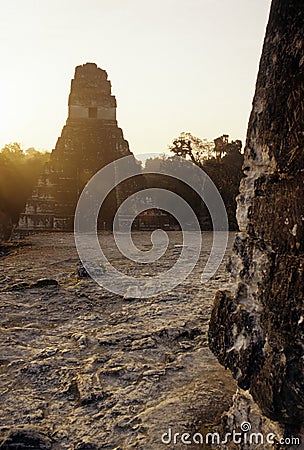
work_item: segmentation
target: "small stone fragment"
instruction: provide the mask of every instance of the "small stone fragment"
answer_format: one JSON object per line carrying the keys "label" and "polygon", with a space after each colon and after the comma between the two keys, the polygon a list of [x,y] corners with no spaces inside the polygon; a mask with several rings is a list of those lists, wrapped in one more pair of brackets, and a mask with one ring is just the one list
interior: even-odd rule
{"label": "small stone fragment", "polygon": [[43,279],[36,280],[38,281],[30,286],[35,288],[38,287],[38,288],[45,287],[58,287],[59,285],[58,281],[53,279],[41,278]]}

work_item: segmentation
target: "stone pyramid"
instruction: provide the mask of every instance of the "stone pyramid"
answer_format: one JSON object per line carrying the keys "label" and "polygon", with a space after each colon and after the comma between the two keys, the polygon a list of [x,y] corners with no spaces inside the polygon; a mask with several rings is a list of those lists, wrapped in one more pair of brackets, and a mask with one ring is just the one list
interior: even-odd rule
{"label": "stone pyramid", "polygon": [[[74,78],[71,83],[71,91],[69,97],[69,111],[68,118],[55,147],[51,154],[50,162],[45,166],[44,171],[27,202],[25,210],[20,216],[17,231],[23,232],[39,230],[48,231],[72,231],[75,208],[80,194],[87,181],[100,169],[120,157],[132,155],[129,149],[128,142],[124,139],[122,130],[118,127],[116,119],[116,99],[111,93],[111,85],[106,72],[93,63],[87,63],[81,66],[76,67]],[[117,204],[117,189],[113,194],[109,196],[103,209],[102,227],[109,227]]]}

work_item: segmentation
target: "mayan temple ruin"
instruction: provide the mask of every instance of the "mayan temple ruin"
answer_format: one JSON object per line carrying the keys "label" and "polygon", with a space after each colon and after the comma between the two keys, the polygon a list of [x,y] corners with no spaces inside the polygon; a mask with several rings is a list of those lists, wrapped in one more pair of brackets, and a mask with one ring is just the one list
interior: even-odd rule
{"label": "mayan temple ruin", "polygon": [[[225,431],[235,429],[243,423],[264,434],[273,433],[290,443],[290,436],[300,435],[303,444],[299,446],[262,444],[253,448],[264,450],[269,449],[303,448],[304,428],[304,373],[303,369],[304,323],[303,306],[304,224],[304,160],[303,156],[304,142],[303,124],[304,118],[303,86],[304,76],[304,58],[303,31],[304,25],[303,0],[292,1],[273,0],[262,55],[248,131],[244,167],[246,176],[242,179],[238,201],[237,217],[240,230],[235,239],[234,251],[229,268],[233,282],[228,290],[222,290],[217,293],[209,327],[209,346],[222,364],[230,369],[239,387],[232,406],[224,419]],[[251,445],[234,445],[228,449],[251,450]]]}
{"label": "mayan temple ruin", "polygon": [[[100,169],[120,157],[131,155],[128,143],[123,136],[122,130],[118,127],[116,119],[116,99],[111,93],[111,85],[106,72],[93,63],[87,63],[81,66],[76,67],[74,78],[71,83],[71,91],[69,97],[69,109],[68,118],[55,147],[51,154],[51,158],[27,202],[25,210],[20,216],[18,226],[19,233],[38,230],[51,231],[73,230],[73,223],[75,208],[80,194],[87,181]],[[117,204],[117,189],[104,208],[102,226],[109,225]]]}

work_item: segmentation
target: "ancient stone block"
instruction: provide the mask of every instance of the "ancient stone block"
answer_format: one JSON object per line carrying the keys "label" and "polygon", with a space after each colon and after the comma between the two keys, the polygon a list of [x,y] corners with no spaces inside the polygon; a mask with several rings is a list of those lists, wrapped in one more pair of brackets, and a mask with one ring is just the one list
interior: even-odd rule
{"label": "ancient stone block", "polygon": [[229,367],[241,388],[249,391],[255,401],[266,416],[286,426],[300,429],[304,419],[304,368],[303,364],[304,332],[303,306],[304,288],[303,268],[304,264],[304,171],[304,134],[303,130],[304,116],[304,43],[303,39],[304,19],[303,1],[273,0],[264,45],[248,131],[244,167],[246,177],[241,181],[237,215],[240,232],[236,238],[230,269],[234,282],[230,292],[218,292],[211,319],[209,331],[209,346],[224,366]]}

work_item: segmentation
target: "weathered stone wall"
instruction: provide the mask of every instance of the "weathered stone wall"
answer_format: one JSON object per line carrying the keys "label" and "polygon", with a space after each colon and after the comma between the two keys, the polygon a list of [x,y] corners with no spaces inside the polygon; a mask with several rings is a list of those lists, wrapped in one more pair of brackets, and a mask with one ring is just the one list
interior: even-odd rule
{"label": "weathered stone wall", "polygon": [[265,416],[281,424],[284,430],[300,430],[304,420],[304,360],[303,356],[304,340],[304,318],[303,305],[304,283],[303,275],[304,257],[303,221],[304,217],[304,132],[303,128],[304,118],[304,44],[303,40],[304,14],[303,0],[273,0],[264,45],[248,131],[244,165],[245,177],[241,182],[237,216],[240,232],[236,237],[230,271],[234,282],[230,292],[218,292],[209,328],[209,345],[222,364],[231,370],[241,389],[249,392]]}

